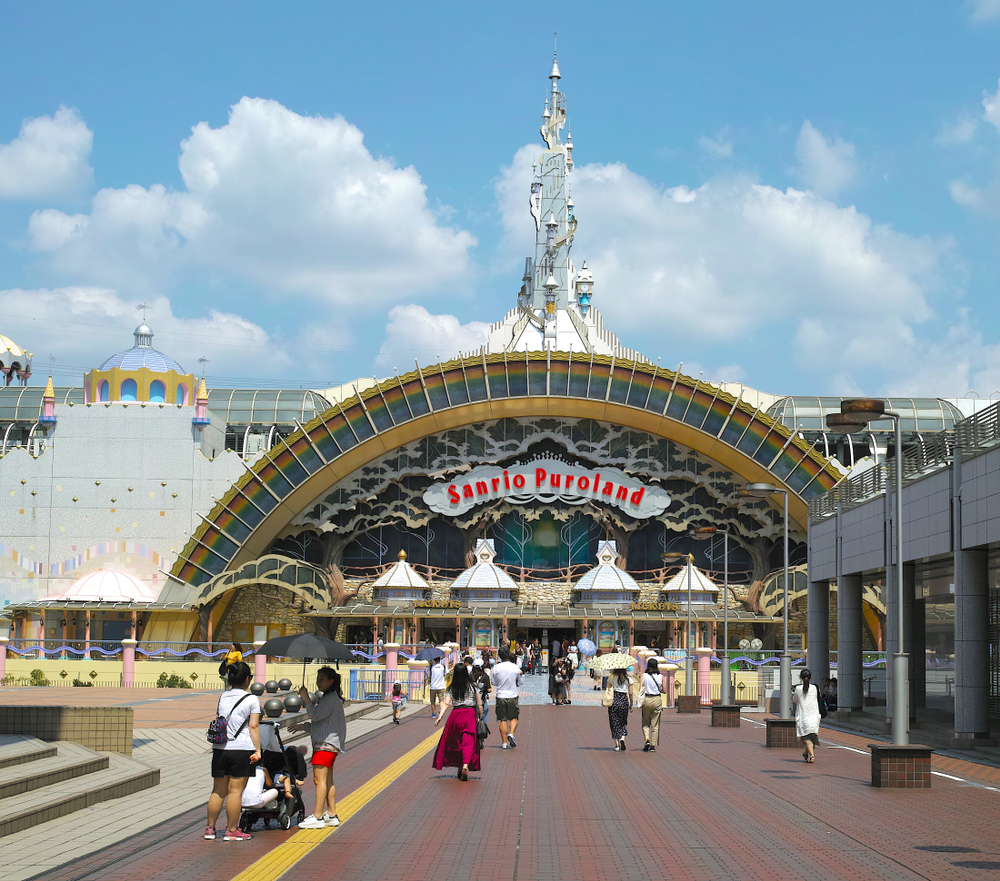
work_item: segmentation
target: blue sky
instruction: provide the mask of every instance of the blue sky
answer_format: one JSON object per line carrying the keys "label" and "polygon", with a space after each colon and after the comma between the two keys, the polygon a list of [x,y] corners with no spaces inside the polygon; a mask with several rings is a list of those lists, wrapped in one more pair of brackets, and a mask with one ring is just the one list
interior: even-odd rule
{"label": "blue sky", "polygon": [[411,367],[477,344],[487,323],[511,308],[534,237],[525,195],[556,30],[575,149],[576,264],[588,259],[596,280],[594,302],[623,342],[668,365],[776,393],[988,395],[1000,388],[998,219],[1000,203],[1000,0],[966,3],[714,4],[382,4],[378,9],[346,4],[5,4],[0,10],[0,331],[34,352],[39,377],[53,361],[57,384],[78,383],[83,371],[130,344],[139,302],[148,301],[156,345],[194,371],[203,355],[211,382],[323,386]]}

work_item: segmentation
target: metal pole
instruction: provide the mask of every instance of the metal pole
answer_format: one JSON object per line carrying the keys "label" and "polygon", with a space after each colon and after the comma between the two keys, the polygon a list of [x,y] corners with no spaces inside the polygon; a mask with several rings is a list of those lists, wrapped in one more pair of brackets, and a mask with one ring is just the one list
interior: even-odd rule
{"label": "metal pole", "polygon": [[779,704],[780,710],[780,719],[786,720],[791,718],[791,659],[788,652],[789,600],[788,584],[789,556],[788,515],[788,490],[779,490],[783,493],[784,507],[784,562],[783,566],[784,580],[783,597],[784,601],[783,620],[783,644],[780,659],[780,678],[779,682],[780,694]]}
{"label": "metal pole", "polygon": [[724,658],[722,666],[722,678],[720,699],[723,706],[729,706],[731,702],[731,670],[728,650],[728,531],[723,532],[724,538],[724,645]]}
{"label": "metal pole", "polygon": [[693,669],[691,639],[691,595],[693,555],[688,553],[687,566],[687,592],[688,600],[687,607],[687,632],[685,642],[686,653],[685,654],[685,696],[691,696],[693,693]]}
{"label": "metal pole", "polygon": [[895,491],[896,573],[897,635],[897,652],[893,654],[892,663],[893,677],[892,738],[893,745],[907,745],[909,741],[909,706],[908,657],[904,645],[904,584],[903,580],[902,497],[903,480],[902,462],[901,423],[899,415],[887,413],[894,421],[895,457]]}

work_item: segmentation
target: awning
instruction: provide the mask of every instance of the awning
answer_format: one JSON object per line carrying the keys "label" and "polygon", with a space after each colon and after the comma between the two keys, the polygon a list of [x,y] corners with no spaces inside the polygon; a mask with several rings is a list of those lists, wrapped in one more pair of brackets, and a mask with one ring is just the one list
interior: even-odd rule
{"label": "awning", "polygon": [[[522,605],[476,605],[447,608],[415,606],[411,604],[354,604],[330,609],[308,612],[305,617],[341,618],[345,617],[384,618],[404,617],[433,620],[486,618],[527,619],[582,621],[618,620],[680,622],[687,620],[687,611],[683,607],[679,610],[651,610],[633,609],[628,606],[596,606]],[[733,623],[778,623],[783,619],[730,608],[728,616]],[[692,607],[691,621],[715,622],[724,620],[725,612],[722,607]]]}

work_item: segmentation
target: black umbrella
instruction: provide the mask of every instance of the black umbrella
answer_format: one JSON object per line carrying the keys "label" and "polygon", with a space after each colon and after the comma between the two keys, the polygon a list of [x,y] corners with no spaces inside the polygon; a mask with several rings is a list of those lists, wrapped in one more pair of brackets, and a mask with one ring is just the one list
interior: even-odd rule
{"label": "black umbrella", "polygon": [[330,639],[312,634],[304,633],[272,638],[262,644],[256,653],[282,657],[303,658],[303,685],[305,678],[305,659],[312,658],[352,661],[354,657],[350,648],[346,645]]}
{"label": "black umbrella", "polygon": [[413,656],[414,660],[434,660],[445,656],[446,653],[437,647],[429,646],[420,650]]}

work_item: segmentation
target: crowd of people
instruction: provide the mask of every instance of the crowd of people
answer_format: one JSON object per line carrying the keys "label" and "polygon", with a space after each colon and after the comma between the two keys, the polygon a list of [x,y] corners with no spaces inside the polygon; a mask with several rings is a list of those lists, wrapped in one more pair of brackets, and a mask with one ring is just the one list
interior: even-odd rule
{"label": "crowd of people", "polygon": [[[468,653],[449,670],[443,652],[428,664],[425,680],[434,727],[445,724],[431,763],[436,770],[453,767],[460,781],[468,781],[470,772],[480,772],[492,697],[502,750],[515,749],[519,712],[519,690],[526,675],[538,675],[544,658],[539,639],[502,646],[495,656],[486,648],[476,657]],[[269,767],[263,756],[260,701],[250,692],[251,668],[239,658],[240,646],[234,645],[230,663],[225,666],[226,689],[218,700],[216,727],[221,721],[224,737],[213,742],[211,770],[214,785],[208,803],[204,839],[216,839],[216,823],[225,809],[227,841],[247,840],[250,834],[239,827],[243,808],[262,809],[276,800],[293,801],[303,780],[282,767]],[[318,669],[315,697],[304,687],[298,692],[310,724],[315,805],[313,813],[301,820],[300,828],[313,829],[339,826],[333,771],[337,756],[346,749],[347,729],[340,675],[329,666]],[[645,752],[655,752],[659,744],[659,725],[667,685],[654,657],[648,660],[640,676],[629,656],[615,653],[590,671],[595,687],[606,690],[601,702],[607,709],[613,751],[626,751],[630,715],[639,708]],[[837,679],[825,679],[822,688],[812,685],[810,670],[802,670],[792,696],[796,711],[796,731],[803,744],[803,760],[814,763],[821,717],[837,707]],[[572,682],[581,663],[576,644],[553,641],[547,663],[550,702],[556,706],[572,704]],[[393,724],[399,724],[406,695],[398,681],[389,692]],[[300,730],[294,723],[287,730]]]}

